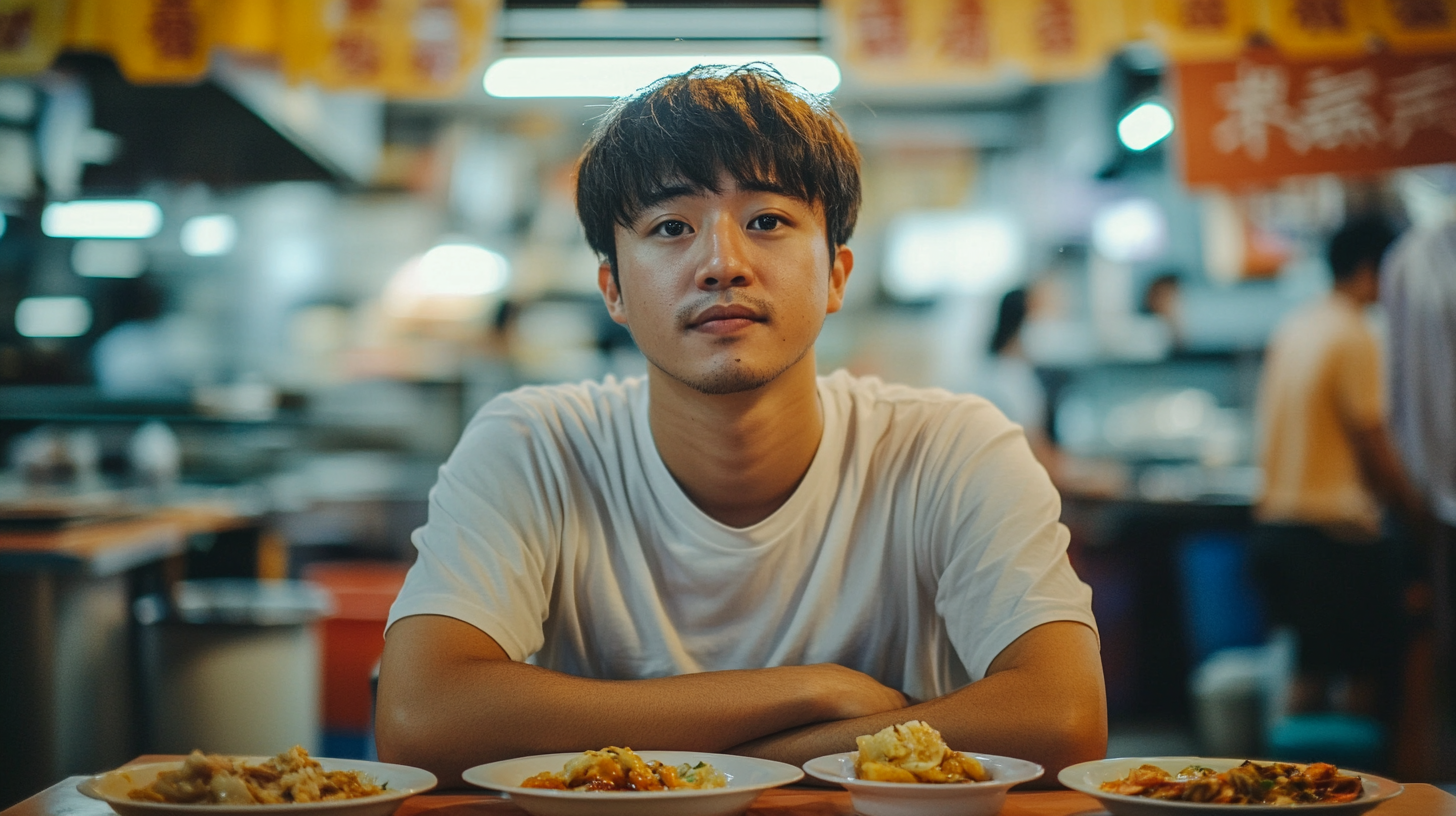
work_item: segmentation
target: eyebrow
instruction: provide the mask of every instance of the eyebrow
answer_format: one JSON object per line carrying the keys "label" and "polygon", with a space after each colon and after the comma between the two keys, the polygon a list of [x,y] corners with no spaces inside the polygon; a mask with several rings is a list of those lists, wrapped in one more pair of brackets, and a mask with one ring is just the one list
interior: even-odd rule
{"label": "eyebrow", "polygon": [[674,184],[659,187],[649,192],[642,197],[639,203],[638,210],[645,210],[663,202],[682,197],[688,196],[702,192],[702,188],[696,185],[686,184]]}

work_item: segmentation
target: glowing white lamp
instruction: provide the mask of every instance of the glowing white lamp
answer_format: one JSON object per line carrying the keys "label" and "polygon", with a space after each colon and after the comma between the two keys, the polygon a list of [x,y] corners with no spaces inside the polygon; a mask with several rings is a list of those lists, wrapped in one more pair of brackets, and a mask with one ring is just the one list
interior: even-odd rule
{"label": "glowing white lamp", "polygon": [[1016,223],[999,215],[956,211],[910,213],[896,220],[890,227],[884,284],[891,295],[902,300],[918,300],[946,293],[985,294],[1006,287],[1020,271],[1023,259],[1022,235]]}
{"label": "glowing white lamp", "polygon": [[491,96],[509,98],[545,97],[618,97],[627,95],[663,77],[685,71],[697,65],[741,65],[757,61],[771,65],[787,79],[814,94],[829,93],[840,85],[841,75],[837,63],[826,55],[805,53],[782,55],[569,56],[509,57],[494,62],[484,74],[484,88]]}
{"label": "glowing white lamp", "polygon": [[1161,141],[1174,131],[1174,120],[1167,107],[1157,102],[1148,101],[1136,106],[1121,119],[1117,127],[1119,139],[1129,150],[1140,151],[1146,150]]}
{"label": "glowing white lamp", "polygon": [[509,266],[505,258],[499,254],[476,245],[459,243],[438,245],[427,252],[420,258],[416,282],[418,293],[427,296],[461,296],[468,297],[490,294],[504,288],[508,280]]}
{"label": "glowing white lamp", "polygon": [[1094,216],[1091,235],[1093,248],[1104,257],[1119,263],[1129,263],[1149,261],[1160,257],[1167,248],[1168,229],[1166,215],[1156,202],[1144,198],[1131,198],[1107,206]]}
{"label": "glowing white lamp", "polygon": [[156,203],[145,200],[82,200],[69,202],[58,202],[47,205],[42,214],[41,225],[44,235],[60,238],[104,238],[131,239],[150,238],[160,231],[162,223],[162,210]]}
{"label": "glowing white lamp", "polygon": [[235,219],[226,213],[192,217],[183,224],[180,235],[181,247],[186,254],[195,257],[208,257],[225,255],[231,251],[236,243],[238,231]]}
{"label": "glowing white lamp", "polygon": [[77,337],[85,334],[92,325],[92,310],[88,301],[80,297],[30,297],[20,300],[15,313],[16,330],[23,336],[35,338],[58,338]]}

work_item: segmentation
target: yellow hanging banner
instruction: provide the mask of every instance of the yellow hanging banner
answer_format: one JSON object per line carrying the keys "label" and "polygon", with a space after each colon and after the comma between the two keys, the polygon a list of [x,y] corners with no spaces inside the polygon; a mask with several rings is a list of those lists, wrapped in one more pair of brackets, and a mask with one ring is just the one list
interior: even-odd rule
{"label": "yellow hanging banner", "polygon": [[1060,80],[1081,77],[1099,70],[1112,50],[1123,45],[1124,24],[1121,13],[1110,13],[1108,0],[1005,0],[1006,24],[1005,38],[1014,58],[1037,80]]}
{"label": "yellow hanging banner", "polygon": [[385,51],[400,40],[390,32],[403,23],[402,0],[288,0],[281,43],[284,73],[292,83],[308,78],[329,89],[383,89],[388,83],[388,65],[391,61]]}
{"label": "yellow hanging banner", "polygon": [[936,85],[953,84],[985,79],[997,73],[1007,54],[1001,37],[1005,29],[1005,7],[1016,0],[832,0],[827,4],[833,19],[837,57],[858,83],[875,86],[922,84]]}
{"label": "yellow hanging banner", "polygon": [[1372,17],[1375,29],[1396,51],[1408,53],[1456,50],[1456,0],[1375,0]]}
{"label": "yellow hanging banner", "polygon": [[1148,28],[1150,36],[1172,58],[1179,61],[1219,60],[1234,59],[1245,49],[1254,20],[1246,0],[1151,0],[1151,17]]}
{"label": "yellow hanging banner", "polygon": [[107,6],[111,50],[123,75],[132,83],[179,83],[199,80],[207,70],[211,51],[210,0],[112,0]]}
{"label": "yellow hanging banner", "polygon": [[284,0],[214,0],[215,44],[241,53],[265,55],[276,54],[280,46]]}
{"label": "yellow hanging banner", "polygon": [[54,0],[0,0],[0,75],[32,74],[47,68],[61,49],[65,28],[65,3]]}
{"label": "yellow hanging banner", "polygon": [[108,0],[69,0],[65,24],[64,45],[68,50],[85,51],[107,51],[110,46]]}
{"label": "yellow hanging banner", "polygon": [[1372,0],[1264,0],[1264,27],[1273,43],[1284,55],[1295,58],[1337,58],[1364,55],[1369,49],[1370,22],[1368,18],[1368,7],[1373,4]]}
{"label": "yellow hanging banner", "polygon": [[459,91],[476,66],[485,48],[488,30],[496,10],[496,0],[412,0],[405,4],[407,19],[388,33],[392,41],[385,50],[386,55],[398,59],[397,63],[388,66],[385,89],[393,95],[407,97],[440,97],[453,95]]}

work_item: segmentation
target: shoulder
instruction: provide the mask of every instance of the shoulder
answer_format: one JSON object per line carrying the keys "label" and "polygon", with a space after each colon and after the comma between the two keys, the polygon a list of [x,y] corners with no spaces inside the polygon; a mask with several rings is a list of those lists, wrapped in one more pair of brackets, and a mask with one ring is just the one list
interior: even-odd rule
{"label": "shoulder", "polygon": [[629,378],[621,380],[608,376],[605,380],[553,385],[525,386],[496,396],[479,409],[472,420],[471,425],[505,422],[516,423],[544,431],[577,428],[592,429],[620,422],[630,422],[632,411],[647,394],[643,378]]}
{"label": "shoulder", "polygon": [[852,430],[879,432],[898,442],[921,440],[983,442],[1018,429],[990,400],[975,394],[953,393],[944,389],[919,387],[884,382],[876,377],[856,377],[840,370],[821,378],[821,388],[827,399],[833,399],[845,410]]}

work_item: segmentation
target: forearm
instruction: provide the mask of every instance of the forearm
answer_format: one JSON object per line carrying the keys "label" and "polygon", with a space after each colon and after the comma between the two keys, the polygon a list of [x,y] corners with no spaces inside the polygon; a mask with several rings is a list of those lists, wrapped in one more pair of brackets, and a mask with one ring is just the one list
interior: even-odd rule
{"label": "forearm", "polygon": [[1017,757],[1037,762],[1048,769],[1044,781],[1052,783],[1058,770],[1075,763],[1105,756],[1107,729],[1104,687],[1095,649],[1095,635],[1080,624],[1060,623],[1058,636],[1082,642],[1070,644],[1065,662],[1030,660],[1010,665],[948,695],[899,710],[845,720],[813,724],[784,731],[735,747],[734,752],[798,764],[816,756],[856,749],[855,737],[907,720],[921,719],[940,731],[952,749]]}
{"label": "forearm", "polygon": [[1389,435],[1382,425],[1355,432],[1357,457],[1364,482],[1384,505],[1392,510],[1419,535],[1425,533],[1430,524],[1430,516],[1424,498],[1410,480]]}
{"label": "forearm", "polygon": [[[609,681],[580,678],[504,659],[489,652],[495,643],[464,623],[442,619],[426,622],[410,617],[392,627],[381,668],[376,733],[381,758],[427,768],[450,785],[466,767],[503,758],[541,753],[579,751],[617,745],[642,749],[721,751],[750,740],[815,721],[890,707],[888,703],[866,702],[861,681],[840,667],[807,666],[695,674],[648,680]],[[477,636],[488,641],[483,651],[460,650],[460,642]],[[409,635],[422,624],[436,630],[434,639]]]}

